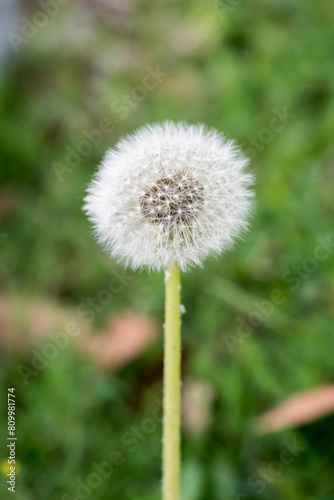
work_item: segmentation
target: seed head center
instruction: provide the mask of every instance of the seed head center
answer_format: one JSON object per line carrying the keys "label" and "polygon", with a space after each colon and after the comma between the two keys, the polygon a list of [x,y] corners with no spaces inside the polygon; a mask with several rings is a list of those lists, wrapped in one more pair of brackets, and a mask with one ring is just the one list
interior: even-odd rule
{"label": "seed head center", "polygon": [[189,221],[195,218],[203,207],[204,203],[204,188],[197,180],[192,177],[179,173],[171,177],[165,177],[158,180],[150,187],[146,189],[140,199],[140,208],[141,212],[150,222],[155,223],[165,224],[169,226]]}

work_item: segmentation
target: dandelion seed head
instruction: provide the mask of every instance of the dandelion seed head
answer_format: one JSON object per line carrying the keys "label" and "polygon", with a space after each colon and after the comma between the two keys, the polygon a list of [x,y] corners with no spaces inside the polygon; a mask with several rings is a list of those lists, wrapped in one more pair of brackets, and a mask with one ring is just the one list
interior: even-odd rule
{"label": "dandelion seed head", "polygon": [[252,190],[253,176],[246,171],[248,162],[233,141],[227,140],[223,134],[200,125],[188,125],[180,123],[165,122],[144,127],[121,140],[114,149],[108,151],[97,174],[90,185],[85,198],[85,210],[93,224],[95,232],[101,244],[117,259],[134,268],[145,266],[154,269],[162,269],[177,263],[183,270],[195,264],[201,264],[204,258],[221,252],[231,247],[240,232],[248,226],[248,218],[252,208]]}
{"label": "dandelion seed head", "polygon": [[[199,186],[195,179],[191,179],[185,184],[181,188],[179,183],[180,173],[176,173],[174,177],[171,176],[163,178],[157,180],[145,194],[141,197],[140,201],[143,215],[149,222],[159,224],[166,226],[168,220],[168,227],[164,227],[170,234],[173,228],[169,225],[171,220],[174,227],[181,222],[189,221],[196,216],[193,211],[188,209],[189,205],[189,201],[194,195],[194,188]],[[203,192],[205,188],[201,187],[196,196],[194,203],[201,207],[204,202]]]}

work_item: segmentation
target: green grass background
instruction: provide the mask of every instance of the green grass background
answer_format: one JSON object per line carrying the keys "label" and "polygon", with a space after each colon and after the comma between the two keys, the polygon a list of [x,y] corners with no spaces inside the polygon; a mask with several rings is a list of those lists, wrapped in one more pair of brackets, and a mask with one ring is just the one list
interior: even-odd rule
{"label": "green grass background", "polygon": [[[11,193],[16,205],[15,213],[1,220],[1,294],[22,294],[27,297],[50,298],[73,308],[107,285],[113,270],[123,271],[98,248],[81,208],[84,191],[106,149],[113,146],[119,137],[143,124],[168,119],[207,123],[235,138],[252,158],[251,169],[256,175],[256,210],[250,232],[225,256],[183,275],[183,302],[188,310],[183,321],[184,377],[208,381],[215,391],[211,426],[199,436],[183,432],[183,500],[334,500],[334,417],[266,436],[256,436],[251,429],[252,419],[291,394],[332,381],[334,373],[333,353],[334,249],[310,271],[304,271],[321,238],[333,238],[334,84],[334,6],[328,1],[271,0],[203,2],[199,0],[153,2],[141,1],[119,3],[119,10],[90,9],[78,2],[60,7],[59,11],[15,56],[12,50],[6,67],[2,68],[0,111],[1,193]],[[29,364],[29,354],[1,354],[1,380],[0,429],[6,443],[6,388],[16,386],[18,455],[21,465],[16,494],[8,493],[4,474],[0,480],[1,499],[33,500],[83,498],[76,495],[77,480],[86,482],[96,463],[106,460],[114,450],[119,450],[126,461],[86,497],[96,500],[158,500],[160,496],[161,422],[155,431],[132,446],[121,444],[122,435],[151,416],[161,392],[162,338],[117,374],[101,373],[93,363],[68,347],[25,387],[16,367],[21,363]],[[144,311],[163,324],[163,274],[142,272],[95,318],[96,325],[103,325],[107,318],[124,310]],[[281,290],[286,300],[245,339],[229,350],[226,333],[236,340],[238,317],[247,322],[256,302],[267,301],[275,288]],[[85,130],[96,129],[105,118],[110,119],[115,128],[76,165],[66,162],[66,147],[77,148]],[[158,66],[168,75],[140,101],[133,99],[125,120],[115,108],[119,100],[143,82],[148,69]],[[303,449],[293,462],[259,485],[255,478],[279,459],[282,450],[295,440]],[[276,111],[289,113],[289,119],[277,132],[270,131]],[[54,161],[69,167],[60,181],[55,172]],[[30,1],[26,15],[31,19],[40,7]]]}

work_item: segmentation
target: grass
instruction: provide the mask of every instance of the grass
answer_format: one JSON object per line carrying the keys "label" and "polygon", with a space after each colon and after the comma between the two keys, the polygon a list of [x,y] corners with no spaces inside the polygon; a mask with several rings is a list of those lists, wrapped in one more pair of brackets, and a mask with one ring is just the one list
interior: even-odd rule
{"label": "grass", "polygon": [[[205,4],[197,0],[181,3],[172,1],[158,4],[140,1],[121,13],[92,12],[76,4],[64,7],[2,70],[0,110],[1,211],[1,294],[52,299],[73,309],[106,286],[112,273],[123,269],[98,249],[81,209],[84,190],[105,150],[122,135],[147,122],[168,119],[207,123],[235,137],[252,158],[252,168],[257,178],[257,209],[250,232],[223,258],[208,262],[184,276],[182,301],[188,311],[183,320],[183,378],[209,382],[215,395],[211,410],[212,423],[198,436],[183,428],[183,500],[281,500],[333,500],[333,416],[309,425],[262,437],[253,434],[251,419],[291,394],[333,380],[333,249],[329,246],[324,260],[313,260],[319,239],[331,238],[333,214],[332,190],[334,82],[332,56],[334,11],[327,2],[267,1],[242,2],[233,8],[225,2]],[[3,399],[9,386],[16,386],[18,454],[20,464],[16,500],[82,498],[132,500],[158,500],[160,496],[161,420],[151,435],[140,430],[144,420],[151,417],[161,392],[162,338],[139,357],[114,375],[102,372],[90,361],[68,347],[25,386],[16,368],[19,364],[31,365],[31,354],[3,352],[0,380]],[[163,323],[163,275],[142,272],[93,319],[99,327],[111,316],[128,309],[142,311]],[[257,304],[268,300],[276,288],[286,298],[243,340],[238,333],[239,320],[250,323]],[[67,162],[68,146],[77,152],[86,130],[99,129],[102,119],[112,120],[113,130],[74,163]],[[132,89],[143,86],[149,67],[168,73],[141,101]],[[81,486],[91,482],[98,463],[107,461],[112,467],[111,475],[95,488]],[[295,440],[302,449],[287,466],[280,462],[280,453]],[[5,404],[1,404],[1,435],[6,436]],[[10,498],[3,474],[0,480],[1,498]],[[55,162],[67,166],[60,181],[55,171]],[[286,119],[273,120],[287,113]]]}

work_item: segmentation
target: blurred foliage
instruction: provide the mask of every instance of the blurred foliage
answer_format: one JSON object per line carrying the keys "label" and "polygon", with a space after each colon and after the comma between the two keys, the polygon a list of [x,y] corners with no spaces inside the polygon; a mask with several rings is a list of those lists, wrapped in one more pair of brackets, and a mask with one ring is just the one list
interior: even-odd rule
{"label": "blurred foliage", "polygon": [[[235,138],[252,158],[252,169],[256,175],[257,210],[250,231],[231,253],[183,275],[183,302],[188,310],[183,320],[184,376],[209,382],[215,391],[212,424],[197,436],[183,429],[183,500],[314,500],[334,500],[333,466],[334,416],[301,428],[260,437],[252,433],[251,419],[292,393],[333,380],[333,305],[334,301],[333,216],[334,105],[333,4],[324,0],[291,0],[217,1],[150,2],[146,0],[114,2],[74,2],[60,7],[58,12],[2,67],[0,109],[1,213],[1,292],[47,297],[75,307],[105,288],[112,274],[124,270],[99,250],[81,209],[85,188],[103,154],[122,135],[147,122],[168,119],[207,123]],[[160,340],[138,359],[114,375],[103,372],[73,349],[67,348],[25,385],[16,367],[31,364],[31,354],[2,354],[0,432],[6,442],[6,388],[16,387],[17,411],[17,453],[21,468],[17,481],[16,500],[78,499],[158,500],[160,496],[161,420],[155,421],[155,431],[134,437],[131,433],[151,418],[161,397],[162,344]],[[109,316],[126,309],[146,312],[163,324],[163,274],[141,272],[95,317],[96,324],[103,324]],[[114,128],[74,162],[67,162],[68,148],[77,151],[86,131],[97,130],[102,120],[110,119]],[[158,67],[168,75],[141,100],[133,89],[142,86],[148,71]],[[97,486],[92,475],[96,464],[114,460],[112,474]],[[296,442],[302,449],[287,465],[280,461],[282,450]],[[0,476],[0,499],[12,498],[4,474]],[[280,305],[269,302],[273,290],[279,290],[285,299]],[[320,238],[328,242],[320,260],[314,257]],[[95,484],[90,492],[75,493],[80,482]],[[118,107],[128,94],[132,95],[124,118]],[[30,20],[40,8],[28,1],[26,14]],[[254,326],[254,313],[262,308],[260,325]],[[278,126],[273,117],[288,114]],[[240,324],[248,324],[246,335],[240,334]],[[67,167],[61,176],[54,162]]]}

